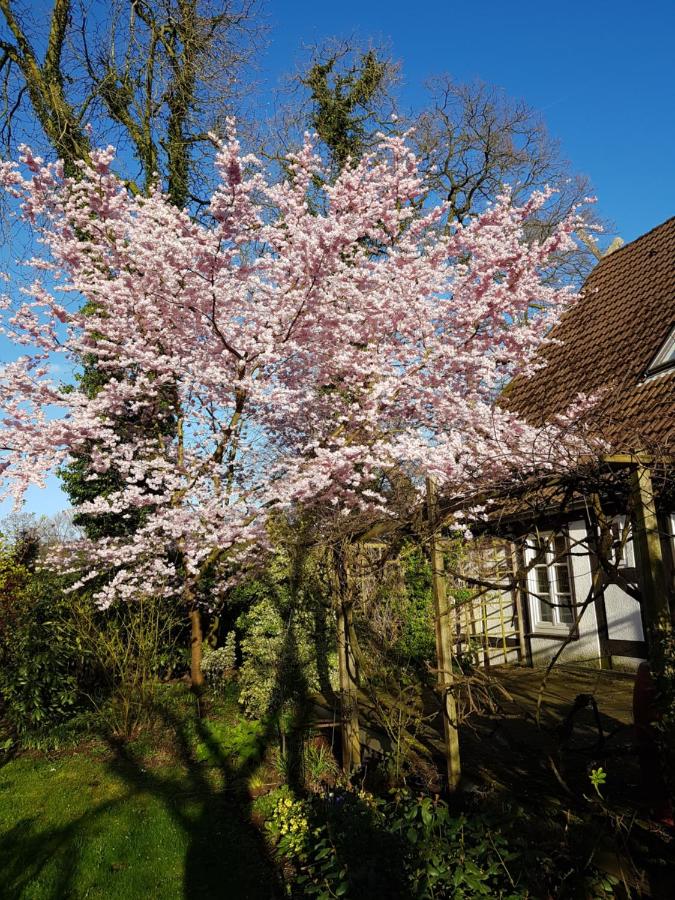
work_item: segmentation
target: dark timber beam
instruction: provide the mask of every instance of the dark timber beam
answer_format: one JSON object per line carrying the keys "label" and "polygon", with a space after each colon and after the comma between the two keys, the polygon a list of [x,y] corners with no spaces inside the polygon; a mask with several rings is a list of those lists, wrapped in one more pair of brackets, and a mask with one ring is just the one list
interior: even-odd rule
{"label": "dark timber beam", "polygon": [[650,469],[644,462],[638,462],[631,474],[631,496],[630,501],[633,537],[637,569],[643,604],[644,620],[646,627],[650,661],[653,673],[663,673],[665,663],[665,645],[672,631],[667,584],[653,486]]}

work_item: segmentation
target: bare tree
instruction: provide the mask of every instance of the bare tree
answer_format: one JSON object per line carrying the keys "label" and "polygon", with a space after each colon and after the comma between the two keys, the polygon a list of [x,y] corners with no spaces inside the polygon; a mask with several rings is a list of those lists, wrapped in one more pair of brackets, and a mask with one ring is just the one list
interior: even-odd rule
{"label": "bare tree", "polygon": [[[430,103],[413,121],[412,139],[421,161],[429,192],[446,198],[449,205],[448,224],[465,222],[509,186],[514,203],[522,202],[535,190],[551,187],[555,192],[531,226],[532,237],[537,238],[548,234],[555,225],[577,207],[585,207],[588,234],[602,227],[602,223],[585,202],[593,192],[588,177],[574,172],[562,154],[559,142],[551,138],[541,115],[526,103],[511,98],[500,88],[482,82],[460,83],[448,75],[442,75],[429,82]],[[595,262],[597,255],[588,244],[581,242],[578,251],[561,260],[558,272],[581,282]]]}
{"label": "bare tree", "polygon": [[[0,100],[3,114],[0,135],[8,154],[27,136],[35,138],[34,124],[38,123],[46,147],[63,159],[69,172],[76,172],[78,162],[88,160],[92,141],[110,140],[134,157],[124,175],[132,192],[145,192],[159,175],[175,204],[198,203],[201,180],[200,153],[210,152],[209,131],[220,129],[225,115],[235,113],[242,98],[242,75],[262,37],[257,0],[116,0],[103,6],[83,0],[53,0],[48,20],[10,0],[0,0]],[[90,138],[88,123],[95,128]]]}
{"label": "bare tree", "polygon": [[79,540],[82,534],[81,530],[73,523],[73,509],[64,509],[51,516],[42,515],[38,516],[33,513],[21,512],[13,512],[0,520],[0,534],[10,546],[15,545],[23,534],[33,534],[38,538],[40,547],[44,550],[56,548]]}

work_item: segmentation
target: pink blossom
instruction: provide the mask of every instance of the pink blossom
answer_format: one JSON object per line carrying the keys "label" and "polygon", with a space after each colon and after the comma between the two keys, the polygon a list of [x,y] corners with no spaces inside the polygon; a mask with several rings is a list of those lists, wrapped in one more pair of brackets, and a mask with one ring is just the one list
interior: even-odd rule
{"label": "pink blossom", "polygon": [[[444,236],[442,203],[420,214],[414,203],[422,188],[415,158],[403,138],[383,139],[378,151],[345,170],[325,191],[320,208],[309,199],[321,164],[309,140],[290,162],[288,178],[272,184],[256,159],[243,154],[233,132],[216,160],[222,181],[211,198],[211,224],[197,223],[158,192],[134,198],[111,172],[112,150],[97,151],[79,180],[65,178],[61,164],[47,164],[26,150],[21,165],[0,163],[0,184],[37,230],[45,252],[31,263],[36,280],[17,306],[0,309],[3,333],[30,352],[0,369],[0,475],[5,492],[17,497],[82,451],[90,452],[92,481],[114,465],[123,478],[123,489],[83,507],[90,514],[147,510],[141,526],[130,539],[106,539],[84,548],[92,571],[115,571],[99,599],[105,603],[150,589],[166,594],[175,590],[176,572],[167,560],[167,547],[180,547],[189,580],[194,580],[215,555],[235,566],[267,546],[266,516],[297,504],[324,502],[343,512],[365,509],[387,514],[386,498],[378,488],[379,474],[395,468],[420,486],[428,473],[467,492],[510,471],[563,464],[562,435],[571,431],[569,419],[539,432],[494,403],[508,379],[536,368],[535,352],[563,310],[576,299],[570,290],[545,283],[541,274],[552,254],[570,248],[575,220],[564,222],[543,243],[525,243],[523,224],[547,199],[541,192],[520,209],[505,195],[464,227]],[[76,363],[87,353],[110,378],[92,398],[77,388],[64,395],[44,363],[58,350]],[[181,428],[152,428],[175,411]],[[139,427],[118,428],[119,418],[139,422]],[[175,392],[176,410],[167,408],[166,392]]]}

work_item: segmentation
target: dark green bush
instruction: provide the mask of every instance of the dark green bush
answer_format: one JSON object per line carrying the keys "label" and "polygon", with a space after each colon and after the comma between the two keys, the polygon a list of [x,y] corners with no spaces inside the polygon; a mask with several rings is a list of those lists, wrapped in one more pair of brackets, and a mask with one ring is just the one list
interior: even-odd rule
{"label": "dark green bush", "polygon": [[403,628],[397,649],[400,655],[419,665],[435,659],[435,639],[431,573],[431,567],[420,547],[413,545],[404,551],[401,557],[405,588],[406,600],[402,607]]}
{"label": "dark green bush", "polygon": [[303,703],[308,691],[321,691],[328,694],[336,685],[335,673],[336,659],[334,627],[331,623],[329,609],[313,560],[305,560],[302,577],[292,578],[293,565],[287,552],[282,548],[275,553],[264,572],[259,577],[243,583],[232,596],[232,603],[244,607],[236,622],[241,658],[239,673],[240,701],[247,715],[254,718],[275,717],[289,708]]}
{"label": "dark green bush", "polygon": [[63,724],[82,711],[96,709],[101,725],[121,736],[129,736],[150,719],[155,683],[173,673],[177,658],[177,637],[181,631],[174,606],[149,598],[99,611],[90,596],[67,590],[68,578],[38,566],[36,559],[26,565],[19,545],[10,548],[0,547],[0,715],[11,733],[25,746],[45,746],[59,743]]}
{"label": "dark green bush", "polygon": [[0,692],[4,717],[22,741],[38,738],[73,715],[82,701],[79,685],[86,665],[87,651],[78,634],[71,612],[72,598],[64,594],[62,580],[50,572],[33,572],[15,560],[9,551],[0,550]]}

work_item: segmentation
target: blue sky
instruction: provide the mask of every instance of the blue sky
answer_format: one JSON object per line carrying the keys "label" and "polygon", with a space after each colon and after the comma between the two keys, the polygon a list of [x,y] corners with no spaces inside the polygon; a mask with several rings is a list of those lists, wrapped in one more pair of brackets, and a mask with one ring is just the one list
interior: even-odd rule
{"label": "blue sky", "polygon": [[[489,0],[479,3],[427,0],[423,3],[343,0],[330,3],[302,0],[268,0],[266,17],[269,27],[269,46],[259,59],[260,109],[272,108],[272,95],[282,76],[303,58],[303,47],[337,35],[385,43],[402,66],[401,107],[416,108],[423,102],[425,79],[445,71],[461,82],[476,78],[501,86],[514,98],[522,99],[543,114],[552,135],[561,141],[563,151],[575,170],[588,174],[595,188],[600,213],[615,224],[618,234],[630,241],[675,213],[675,0],[655,0],[642,4],[625,0],[557,3]],[[31,491],[26,506],[32,511],[52,513],[65,504],[54,480],[45,491]],[[0,359],[7,358],[7,349],[0,343]],[[9,508],[0,504],[0,518]]]}
{"label": "blue sky", "polygon": [[301,59],[300,47],[328,36],[353,35],[387,42],[403,70],[402,102],[413,107],[422,103],[424,81],[436,73],[447,72],[462,82],[476,78],[498,85],[540,111],[575,169],[591,176],[602,214],[615,223],[619,234],[629,241],[675,214],[675,0],[655,0],[642,4],[625,0],[553,3],[542,0],[490,0],[480,3],[428,0],[418,3],[376,0],[323,3],[304,0],[271,0],[268,7],[270,42],[260,73],[271,89],[292,61]]}

